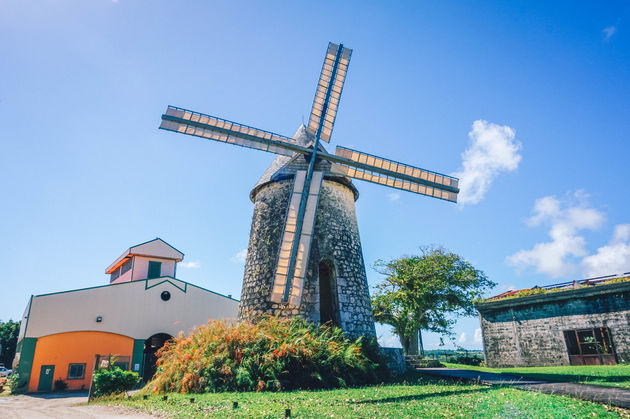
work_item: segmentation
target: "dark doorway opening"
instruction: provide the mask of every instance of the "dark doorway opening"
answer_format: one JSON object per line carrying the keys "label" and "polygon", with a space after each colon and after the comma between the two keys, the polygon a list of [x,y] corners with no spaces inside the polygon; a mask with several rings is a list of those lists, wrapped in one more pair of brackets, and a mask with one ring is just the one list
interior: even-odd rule
{"label": "dark doorway opening", "polygon": [[319,280],[320,302],[320,323],[323,324],[328,323],[336,326],[340,326],[338,308],[337,287],[335,273],[334,264],[327,260],[323,260],[319,266]]}
{"label": "dark doorway opening", "polygon": [[564,332],[565,341],[569,355],[570,365],[614,365],[617,363],[615,354],[610,337],[610,331],[606,326],[601,328],[570,330]]}
{"label": "dark doorway opening", "polygon": [[152,379],[156,371],[156,363],[157,359],[156,352],[173,336],[163,333],[158,333],[145,340],[144,353],[144,362],[143,377],[144,381],[148,381]]}

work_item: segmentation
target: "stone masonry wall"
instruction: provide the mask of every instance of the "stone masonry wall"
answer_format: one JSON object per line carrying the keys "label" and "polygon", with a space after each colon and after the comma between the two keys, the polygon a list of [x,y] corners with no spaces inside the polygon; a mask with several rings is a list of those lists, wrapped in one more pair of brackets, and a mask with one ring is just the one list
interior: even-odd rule
{"label": "stone masonry wall", "polygon": [[537,303],[527,304],[517,301],[525,298],[501,301],[500,305],[492,309],[492,302],[478,305],[481,323],[486,364],[490,367],[515,366],[536,366],[569,365],[569,359],[563,331],[568,330],[608,327],[618,362],[630,362],[630,290],[613,292],[607,293],[605,288],[608,284],[592,288],[602,288],[598,294],[580,296],[578,291],[566,291],[576,293],[575,298],[554,298],[554,294],[563,294],[567,292],[544,294],[547,299],[533,299]]}
{"label": "stone masonry wall", "polygon": [[254,198],[254,209],[239,312],[241,317],[246,316],[248,312],[265,312],[284,316],[299,315],[313,322],[319,322],[319,265],[321,260],[329,260],[334,266],[334,279],[336,283],[339,326],[352,336],[375,335],[374,323],[355,210],[353,190],[345,185],[326,176],[322,186],[309,262],[309,266],[301,306],[297,308],[289,308],[270,302],[271,289],[277,256],[292,183],[292,178],[269,183],[258,190]]}

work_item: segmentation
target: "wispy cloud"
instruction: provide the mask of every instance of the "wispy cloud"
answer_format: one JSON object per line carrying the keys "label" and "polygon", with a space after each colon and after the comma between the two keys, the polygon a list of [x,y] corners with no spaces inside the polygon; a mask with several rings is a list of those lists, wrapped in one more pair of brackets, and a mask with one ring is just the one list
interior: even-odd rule
{"label": "wispy cloud", "polygon": [[180,262],[178,265],[179,267],[187,269],[199,269],[200,267],[200,261],[196,260],[198,261]]}
{"label": "wispy cloud", "polygon": [[388,198],[392,201],[396,201],[400,199],[400,194],[396,192],[393,192],[388,194]]}
{"label": "wispy cloud", "polygon": [[465,344],[467,341],[467,334],[464,332],[462,332],[459,337],[458,339],[458,343],[461,344]]}
{"label": "wispy cloud", "polygon": [[452,175],[460,178],[458,202],[462,204],[476,204],[482,200],[496,177],[503,172],[510,172],[516,170],[522,157],[519,153],[522,147],[521,143],[515,139],[515,130],[508,126],[503,126],[482,120],[473,121],[472,129],[469,133],[470,145],[462,154],[462,167]]}
{"label": "wispy cloud", "polygon": [[602,32],[604,35],[604,40],[607,41],[616,33],[617,29],[615,26],[611,25],[603,29]]}
{"label": "wispy cloud", "polygon": [[474,334],[474,342],[477,343],[482,343],[482,332],[481,328],[476,328]]}
{"label": "wispy cloud", "polygon": [[548,233],[550,241],[538,243],[528,250],[522,250],[512,255],[507,257],[507,263],[520,269],[533,268],[536,272],[556,278],[570,275],[575,273],[577,269],[575,258],[580,258],[587,255],[585,238],[578,233],[584,230],[597,230],[605,220],[604,214],[598,210],[589,207],[587,203],[588,196],[582,191],[576,191],[568,202],[563,202],[552,196],[544,197],[536,200],[532,217],[527,220],[527,224],[532,227],[545,225],[549,228]]}
{"label": "wispy cloud", "polygon": [[601,247],[592,255],[585,257],[582,262],[583,271],[586,277],[591,277],[614,274],[621,274],[630,271],[630,224],[622,224],[615,226],[614,232],[609,244]]}
{"label": "wispy cloud", "polygon": [[245,263],[247,255],[247,248],[241,249],[238,253],[231,257],[231,261],[235,263]]}

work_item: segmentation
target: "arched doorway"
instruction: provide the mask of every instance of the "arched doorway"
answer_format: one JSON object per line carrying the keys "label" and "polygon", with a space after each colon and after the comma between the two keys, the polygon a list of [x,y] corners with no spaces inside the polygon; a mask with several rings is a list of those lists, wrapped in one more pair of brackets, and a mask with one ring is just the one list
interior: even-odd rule
{"label": "arched doorway", "polygon": [[151,380],[156,371],[156,364],[157,358],[156,353],[172,336],[165,333],[157,333],[145,340],[144,353],[144,359],[143,378],[145,382]]}
{"label": "arched doorway", "polygon": [[319,286],[320,308],[320,324],[330,323],[336,326],[340,327],[337,292],[337,285],[334,264],[328,260],[323,260],[319,265]]}

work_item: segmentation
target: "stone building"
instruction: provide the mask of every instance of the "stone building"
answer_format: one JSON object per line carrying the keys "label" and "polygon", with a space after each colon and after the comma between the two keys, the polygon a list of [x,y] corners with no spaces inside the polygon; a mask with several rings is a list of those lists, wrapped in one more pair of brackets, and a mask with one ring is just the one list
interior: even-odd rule
{"label": "stone building", "polygon": [[[304,287],[302,302],[298,308],[271,303],[271,288],[293,179],[297,170],[306,170],[309,162],[301,153],[290,157],[278,156],[253,188],[250,195],[254,208],[239,311],[241,318],[251,312],[263,312],[285,316],[299,315],[313,322],[331,322],[340,327],[352,336],[375,335],[375,330],[355,209],[355,201],[358,197],[358,192],[349,178],[333,173],[330,162],[321,160],[316,162],[315,169],[324,173],[309,261],[308,273]],[[300,145],[306,145],[309,141],[303,125],[293,137]]]}
{"label": "stone building", "polygon": [[476,305],[480,317],[486,366],[493,367],[572,365],[591,365],[625,363],[630,362],[630,276],[619,276],[592,279],[504,293]]}

